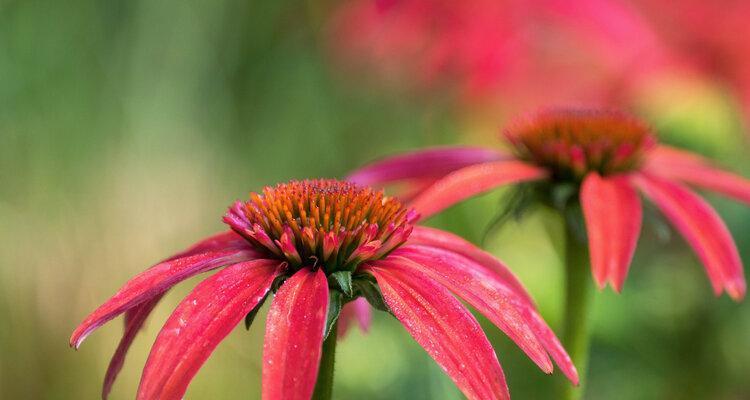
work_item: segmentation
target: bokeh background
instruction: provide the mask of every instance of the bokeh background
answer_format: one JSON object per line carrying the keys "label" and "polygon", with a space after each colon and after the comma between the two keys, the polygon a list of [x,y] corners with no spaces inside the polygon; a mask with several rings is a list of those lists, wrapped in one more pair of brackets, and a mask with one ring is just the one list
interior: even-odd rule
{"label": "bokeh background", "polygon": [[[136,272],[208,234],[224,229],[219,219],[229,203],[264,185],[295,178],[339,176],[376,157],[429,145],[462,143],[498,146],[497,131],[510,116],[549,104],[593,103],[619,106],[647,119],[665,140],[714,157],[719,163],[750,175],[745,112],[748,82],[747,9],[742,1],[684,1],[664,10],[645,1],[508,1],[332,0],[98,1],[0,0],[0,397],[10,399],[90,399],[99,397],[101,380],[121,330],[120,320],[103,327],[77,352],[67,347],[68,336],[78,322]],[[594,338],[588,399],[750,399],[750,305],[713,297],[703,270],[684,242],[656,218],[649,218],[623,295],[607,290],[596,294]],[[368,336],[353,330],[339,347],[335,392],[337,399],[460,399],[460,393],[393,318],[378,313]],[[429,223],[464,235],[508,262],[534,296],[547,320],[557,328],[561,309],[560,220],[544,210],[490,232],[487,227],[503,196],[501,191],[458,205]],[[213,355],[191,385],[187,399],[259,399],[263,323],[256,323],[248,332],[239,326]],[[547,399],[560,376],[546,377],[494,327],[482,320],[505,369],[514,399]],[[133,346],[111,398],[133,398],[150,344],[172,308],[197,281],[192,279],[170,292]],[[744,259],[750,263],[750,209],[716,196],[708,196],[731,228]]]}

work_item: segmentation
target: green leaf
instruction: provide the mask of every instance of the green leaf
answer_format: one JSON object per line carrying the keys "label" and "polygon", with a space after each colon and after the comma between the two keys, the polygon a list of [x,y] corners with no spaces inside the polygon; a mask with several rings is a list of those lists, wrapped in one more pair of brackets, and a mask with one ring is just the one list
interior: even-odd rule
{"label": "green leaf", "polygon": [[391,312],[384,300],[381,292],[377,283],[369,279],[356,279],[354,283],[355,286],[359,291],[367,300],[371,306],[379,310],[387,312]]}
{"label": "green leaf", "polygon": [[244,321],[245,323],[246,330],[250,330],[249,329],[253,322],[256,316],[260,309],[263,305],[268,296],[268,294],[266,294],[262,300],[247,314]]}
{"label": "green leaf", "polygon": [[330,275],[335,281],[341,289],[347,296],[352,297],[353,295],[352,279],[352,275],[351,271],[339,271],[334,273]]}
{"label": "green leaf", "polygon": [[343,306],[343,298],[342,293],[336,290],[329,291],[329,306],[324,337],[324,341],[326,339],[336,324]]}

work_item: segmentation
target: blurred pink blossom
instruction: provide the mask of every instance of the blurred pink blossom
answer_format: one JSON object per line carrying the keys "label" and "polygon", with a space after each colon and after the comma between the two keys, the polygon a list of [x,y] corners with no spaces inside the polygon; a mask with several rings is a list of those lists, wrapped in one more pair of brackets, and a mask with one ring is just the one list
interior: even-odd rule
{"label": "blurred pink blossom", "polygon": [[395,86],[430,94],[436,90],[454,94],[461,103],[473,106],[484,103],[493,106],[502,105],[507,112],[544,105],[566,103],[620,103],[627,100],[628,88],[671,62],[657,36],[636,10],[620,2],[589,0],[570,2],[562,0],[476,0],[468,2],[441,0],[392,0],[388,1],[356,0],[343,3],[331,21],[331,43],[337,62],[356,72],[366,71]]}
{"label": "blurred pink blossom", "polygon": [[658,1],[635,0],[634,3],[668,48],[674,59],[693,72],[724,84],[741,103],[745,111],[746,119],[750,112],[750,26],[750,2],[743,0],[727,0],[720,2],[713,2],[698,0],[683,0],[678,3]]}

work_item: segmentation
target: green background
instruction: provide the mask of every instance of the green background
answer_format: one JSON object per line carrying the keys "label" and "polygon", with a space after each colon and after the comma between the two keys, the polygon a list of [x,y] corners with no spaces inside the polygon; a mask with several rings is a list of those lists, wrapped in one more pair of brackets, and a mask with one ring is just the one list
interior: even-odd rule
{"label": "green background", "polygon": [[[67,346],[68,337],[78,322],[135,273],[202,237],[224,229],[220,219],[227,205],[264,185],[295,178],[338,177],[373,158],[429,144],[492,143],[496,138],[467,134],[465,121],[431,102],[427,104],[340,77],[321,38],[320,13],[313,3],[285,1],[30,1],[0,1],[0,396],[9,399],[90,399],[98,397],[102,377],[121,330],[120,319],[102,328],[76,352]],[[750,306],[713,296],[701,266],[682,240],[654,224],[647,224],[622,296],[608,289],[596,295],[589,399],[750,399]],[[339,345],[334,396],[339,399],[457,399],[462,395],[392,317],[377,313],[369,336],[354,331]],[[750,171],[746,147],[735,105],[717,88],[688,89],[674,88],[643,101],[637,110],[657,126],[666,139],[708,154],[735,170]],[[556,330],[560,326],[561,268],[558,250],[560,221],[544,211],[487,236],[486,246],[510,265],[538,301],[542,314]],[[239,327],[222,343],[191,384],[187,399],[259,399],[263,323],[256,323],[248,332]],[[503,365],[514,399],[547,398],[560,376],[546,377],[498,330],[482,320]],[[198,280],[190,280],[168,294],[133,346],[111,398],[133,398],[149,346],[171,309]],[[494,193],[460,205],[430,222],[479,242],[502,194]],[[750,210],[729,200],[709,196],[729,225],[745,260],[750,260]]]}

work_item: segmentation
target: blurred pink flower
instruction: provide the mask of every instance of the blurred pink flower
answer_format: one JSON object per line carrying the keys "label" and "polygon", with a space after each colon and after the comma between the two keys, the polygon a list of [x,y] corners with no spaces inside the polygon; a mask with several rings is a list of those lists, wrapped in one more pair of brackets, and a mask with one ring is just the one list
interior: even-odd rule
{"label": "blurred pink flower", "polygon": [[542,187],[549,188],[551,184],[572,184],[576,188],[587,230],[593,276],[599,286],[604,287],[609,282],[618,292],[622,289],[639,236],[642,219],[641,201],[636,190],[640,190],[661,210],[692,247],[702,262],[717,295],[725,291],[735,300],[741,300],[747,292],[743,268],[735,243],[723,221],[710,205],[684,184],[688,184],[716,191],[750,205],[750,181],[715,167],[707,160],[698,155],[657,143],[653,132],[641,122],[617,112],[596,110],[589,111],[558,109],[542,112],[520,120],[504,131],[504,137],[514,150],[513,154],[476,149],[446,148],[415,152],[381,160],[354,172],[348,179],[364,185],[373,185],[412,180],[419,182],[420,192],[409,194],[414,198],[409,204],[425,218],[470,197],[511,183],[546,182]]}
{"label": "blurred pink flower", "polygon": [[451,293],[460,296],[501,329],[546,373],[553,371],[552,358],[571,381],[578,383],[577,371],[551,329],[545,324],[534,304],[515,276],[499,261],[460,238],[443,231],[412,225],[417,216],[395,199],[355,184],[329,180],[290,182],[266,188],[261,194],[253,193],[249,202],[235,202],[223,219],[233,230],[205,239],[184,252],[157,264],[131,279],[116,294],[86,318],[71,336],[71,345],[77,348],[91,332],[115,317],[125,312],[125,333],[107,371],[102,397],[106,397],[135,336],[162,295],[176,284],[196,274],[227,266],[202,282],[178,305],[156,338],[143,371],[137,399],[182,399],[192,378],[216,347],[245,316],[254,314],[271,291],[274,295],[267,318],[263,355],[262,398],[267,400],[310,399],[315,387],[324,338],[340,318],[342,333],[351,319],[358,318],[366,330],[369,324],[369,308],[362,298],[378,308],[392,313],[470,399],[509,399],[508,389],[497,356],[474,316]]}
{"label": "blurred pink flower", "polygon": [[685,0],[678,2],[635,0],[634,5],[658,34],[660,40],[668,47],[672,58],[683,67],[724,83],[742,103],[746,117],[750,116],[750,43],[747,38],[750,37],[750,2],[743,0],[730,0],[719,2],[696,0]]}
{"label": "blurred pink flower", "polygon": [[463,1],[437,0],[395,0],[389,1],[356,0],[343,2],[331,23],[331,40],[336,60],[355,69],[374,70],[375,74],[398,85],[420,89],[450,89],[458,92],[459,98],[472,104],[479,102],[499,103],[514,110],[549,104],[610,102],[623,100],[623,90],[667,61],[658,39],[637,13],[624,3],[598,0],[565,1],[561,0],[484,0]]}

